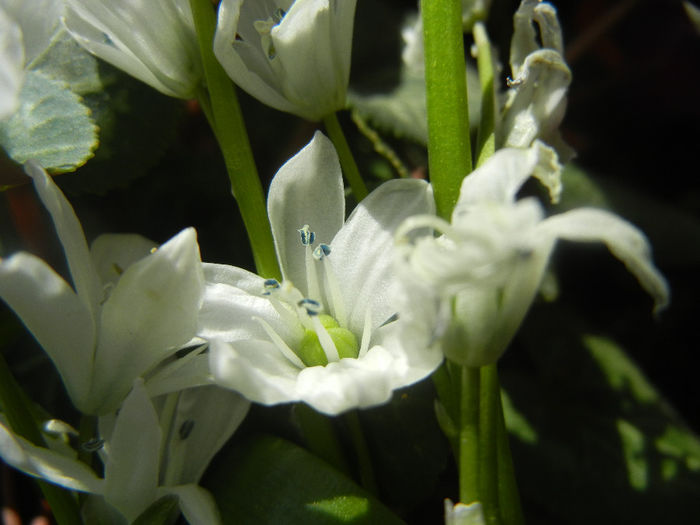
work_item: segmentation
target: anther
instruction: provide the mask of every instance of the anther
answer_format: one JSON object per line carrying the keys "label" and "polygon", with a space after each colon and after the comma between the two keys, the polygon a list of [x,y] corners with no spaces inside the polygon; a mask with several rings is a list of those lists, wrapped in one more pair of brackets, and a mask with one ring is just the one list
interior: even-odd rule
{"label": "anther", "polygon": [[80,445],[80,449],[86,452],[90,453],[95,452],[99,450],[103,447],[104,443],[104,439],[93,438],[85,442]]}
{"label": "anther", "polygon": [[321,312],[322,308],[319,302],[309,298],[305,298],[297,302],[297,306],[305,309],[306,313],[310,316],[314,316],[319,314]]}
{"label": "anther", "polygon": [[399,319],[399,315],[398,313],[394,313],[382,323],[379,327],[380,328],[398,320]]}
{"label": "anther", "polygon": [[302,245],[306,246],[310,246],[314,243],[315,239],[315,233],[310,230],[309,225],[304,225],[302,228],[297,230],[300,235]]}
{"label": "anther", "polygon": [[280,288],[280,283],[275,279],[266,279],[263,284],[264,290],[263,295],[270,295],[272,291],[277,290]]}
{"label": "anther", "polygon": [[317,260],[321,260],[325,257],[330,255],[331,249],[329,245],[325,244],[319,244],[313,252],[313,257]]}

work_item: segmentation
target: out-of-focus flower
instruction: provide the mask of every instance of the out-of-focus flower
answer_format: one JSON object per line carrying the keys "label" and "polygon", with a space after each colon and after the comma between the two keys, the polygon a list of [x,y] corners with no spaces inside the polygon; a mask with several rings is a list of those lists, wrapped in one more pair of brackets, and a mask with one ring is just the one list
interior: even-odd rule
{"label": "out-of-focus flower", "polygon": [[218,14],[218,23],[214,40],[214,51],[221,64],[236,84],[263,103],[275,108],[315,121],[344,107],[349,77],[354,15],[356,0],[222,0]]}
{"label": "out-of-focus flower", "polygon": [[[438,310],[430,317],[447,357],[461,365],[482,366],[495,362],[504,351],[520,325],[541,283],[551,254],[558,239],[586,242],[602,241],[639,281],[654,299],[657,311],[667,305],[669,292],[665,281],[653,264],[647,239],[637,228],[614,214],[599,209],[581,208],[545,218],[542,206],[533,198],[516,199],[516,193],[531,175],[541,179],[555,198],[560,190],[558,173],[551,165],[556,162],[555,153],[538,141],[529,149],[506,148],[498,151],[485,163],[465,179],[450,223],[434,216],[412,217],[403,224],[397,234],[401,252],[399,270],[408,284],[410,302],[432,295],[437,298]],[[425,235],[409,243],[404,236],[430,226],[442,236]]]}
{"label": "out-of-focus flower", "polygon": [[327,414],[337,414],[353,408],[373,406],[388,401],[393,390],[410,384],[430,374],[442,360],[439,350],[428,350],[417,341],[401,346],[396,333],[406,327],[401,312],[397,312],[392,295],[398,284],[393,268],[393,237],[396,227],[409,215],[432,212],[433,206],[430,188],[424,181],[406,179],[386,182],[361,202],[344,224],[344,194],[339,161],[330,141],[318,132],[312,142],[280,169],[269,188],[268,211],[284,281],[268,280],[232,266],[205,265],[206,291],[200,318],[199,335],[211,341],[210,367],[218,384],[237,390],[250,400],[266,404],[302,401]]}
{"label": "out-of-focus flower", "polygon": [[167,95],[185,99],[194,98],[202,78],[203,72],[198,44],[188,0],[111,0],[107,2],[97,2],[90,0],[66,0],[65,25],[76,40],[90,52]]}
{"label": "out-of-focus flower", "polygon": [[151,242],[137,235],[109,235],[98,238],[89,251],[80,223],[65,196],[40,166],[29,161],[26,166],[41,200],[51,215],[66,256],[75,290],[42,260],[28,253],[19,252],[0,262],[0,296],[17,314],[53,361],[75,406],[84,413],[103,414],[116,408],[128,392],[134,379],[149,371],[189,341],[195,333],[197,312],[201,304],[203,289],[203,275],[195,230],[187,228],[156,250]]}
{"label": "out-of-focus flower", "polygon": [[90,444],[98,448],[104,467],[104,478],[100,477],[84,463],[72,455],[36,446],[14,434],[0,421],[0,456],[10,465],[28,474],[74,490],[98,496],[87,500],[85,511],[99,523],[130,523],[159,498],[169,495],[176,496],[185,518],[191,523],[219,523],[218,513],[211,495],[196,484],[210,460],[232,434],[246,415],[249,403],[235,393],[212,386],[189,390],[166,398],[160,411],[156,411],[146,392],[141,379],[137,379],[117,414],[101,417],[99,421],[100,437]]}
{"label": "out-of-focus flower", "polygon": [[475,502],[468,505],[461,503],[454,504],[450,499],[446,499],[444,503],[445,515],[445,525],[485,525],[485,520],[481,503]]}

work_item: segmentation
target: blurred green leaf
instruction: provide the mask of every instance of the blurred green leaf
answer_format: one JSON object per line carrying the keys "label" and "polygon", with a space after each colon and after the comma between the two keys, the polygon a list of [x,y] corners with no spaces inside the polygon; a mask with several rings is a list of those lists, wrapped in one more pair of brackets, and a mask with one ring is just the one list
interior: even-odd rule
{"label": "blurred green leaf", "polygon": [[228,455],[216,458],[203,483],[214,495],[224,523],[249,524],[286,524],[376,524],[389,525],[403,523],[400,519],[356,484],[324,462],[297,445],[277,437],[257,435],[253,437],[240,447],[229,451]]}
{"label": "blurred green leaf", "polygon": [[33,158],[53,173],[71,171],[88,160],[98,144],[97,129],[90,115],[90,111],[65,83],[52,79],[39,72],[28,71],[20,96],[20,108],[10,119],[0,123],[0,143],[14,161],[21,164]]}

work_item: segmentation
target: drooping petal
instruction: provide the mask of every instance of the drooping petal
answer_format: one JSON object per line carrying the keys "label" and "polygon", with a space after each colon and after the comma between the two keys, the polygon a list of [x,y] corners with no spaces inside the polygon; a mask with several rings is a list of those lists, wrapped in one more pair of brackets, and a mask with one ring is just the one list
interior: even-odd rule
{"label": "drooping petal", "polygon": [[222,522],[214,500],[210,493],[201,487],[193,484],[187,485],[162,487],[158,489],[158,497],[170,494],[177,496],[179,501],[179,505],[183,515],[189,524],[199,524],[216,525]]}
{"label": "drooping petal", "polygon": [[203,274],[195,230],[190,228],[183,231],[166,243],[154,253],[132,265],[124,273],[102,308],[102,323],[94,370],[93,410],[103,412],[116,407],[127,393],[132,381],[182,345],[188,342],[195,333],[198,313],[203,295]]}
{"label": "drooping petal", "polygon": [[132,521],[153,502],[157,499],[161,437],[158,417],[151,401],[148,397],[141,380],[137,380],[121,406],[112,433],[105,447],[108,458],[105,467],[105,499]]}
{"label": "drooping petal", "polygon": [[668,305],[670,292],[666,281],[653,264],[651,256],[651,249],[645,235],[633,225],[613,214],[602,210],[587,208],[580,208],[551,217],[542,222],[538,229],[541,235],[581,242],[603,241],[614,256],[624,263],[627,268],[638,280],[640,284],[652,297],[655,303],[655,311],[659,311]]}
{"label": "drooping petal", "polygon": [[348,328],[356,334],[363,334],[366,308],[370,308],[372,313],[372,328],[376,328],[396,312],[396,308],[387,298],[394,279],[393,267],[394,263],[393,243],[394,233],[403,220],[413,215],[433,213],[434,203],[430,186],[423,181],[412,179],[404,179],[385,182],[358,205],[331,243],[331,252],[329,259],[339,282],[348,313]]}
{"label": "drooping petal", "polygon": [[29,475],[43,479],[70,489],[85,492],[100,493],[103,489],[104,482],[96,476],[94,472],[82,462],[54,451],[41,447],[37,447],[25,439],[12,433],[4,424],[0,423],[0,457],[8,464]]}
{"label": "drooping petal", "polygon": [[102,298],[102,288],[99,278],[89,255],[89,251],[82,227],[72,207],[64,195],[40,165],[31,160],[25,164],[25,171],[33,179],[36,190],[42,202],[50,214],[63,248],[69,267],[74,286],[78,295],[84,302],[94,319],[99,308],[99,303]]}
{"label": "drooping petal", "polygon": [[90,251],[94,266],[100,278],[103,283],[116,283],[126,269],[134,263],[150,254],[153,249],[157,247],[156,243],[140,235],[134,234],[103,234],[96,238],[91,246]]}
{"label": "drooping petal", "polygon": [[22,31],[16,21],[6,14],[4,9],[0,7],[0,121],[11,116],[19,106],[19,95],[24,79],[24,48]]}
{"label": "drooping petal", "polygon": [[555,151],[540,142],[536,143],[529,149],[507,148],[498,151],[481,166],[463,180],[457,205],[453,214],[452,223],[457,224],[461,215],[468,211],[470,206],[489,202],[507,204],[512,204],[518,191],[529,177],[533,175],[537,178],[549,189],[552,200],[556,202],[561,191],[560,170]]}
{"label": "drooping petal", "polygon": [[330,242],[343,225],[345,211],[342,175],[338,158],[331,141],[320,132],[316,132],[311,142],[282,166],[273,179],[270,185],[267,208],[280,265],[284,278],[291,281],[303,293],[308,293],[305,269],[304,247],[301,243],[300,236],[297,230],[306,225],[314,232],[318,242]]}
{"label": "drooping petal", "polygon": [[79,408],[88,395],[95,337],[90,313],[69,285],[42,260],[32,255],[20,252],[0,262],[0,297],[14,310],[54,363],[72,400]]}
{"label": "drooping petal", "polygon": [[287,360],[272,342],[265,340],[257,340],[241,341],[231,344],[216,339],[210,342],[210,368],[218,385],[238,391],[249,400],[267,405],[297,401],[296,382],[300,369]]}
{"label": "drooping petal", "polygon": [[161,476],[163,485],[177,485],[189,483],[197,483],[213,457],[228,440],[244,419],[250,406],[250,402],[235,392],[215,386],[205,386],[186,390],[179,393],[176,412],[173,418],[171,437],[168,442],[166,451],[167,457],[166,472]]}

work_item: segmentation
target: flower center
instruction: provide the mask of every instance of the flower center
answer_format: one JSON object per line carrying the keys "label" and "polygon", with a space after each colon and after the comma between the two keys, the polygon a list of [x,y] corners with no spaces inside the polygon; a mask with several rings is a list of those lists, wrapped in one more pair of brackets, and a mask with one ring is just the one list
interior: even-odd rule
{"label": "flower center", "polygon": [[[360,345],[355,334],[347,328],[347,320],[338,282],[328,259],[331,253],[331,247],[322,243],[313,248],[315,235],[306,224],[299,231],[301,243],[305,248],[305,261],[308,295],[304,296],[301,291],[288,281],[281,283],[273,279],[266,280],[264,284],[264,293],[284,322],[300,327],[303,332],[300,341],[291,348],[263,319],[257,319],[272,341],[288,360],[300,368],[307,366],[324,366],[329,363],[338,361],[343,358],[355,358],[363,356],[369,344],[370,334],[371,316],[367,316]],[[321,280],[318,270],[322,270],[325,281]],[[329,307],[325,313],[324,297]]]}
{"label": "flower center", "polygon": [[265,20],[256,20],[253,24],[255,29],[261,37],[261,44],[263,51],[269,60],[273,60],[277,55],[271,36],[272,29],[282,21],[286,13],[282,8],[277,8],[271,17],[269,17]]}

